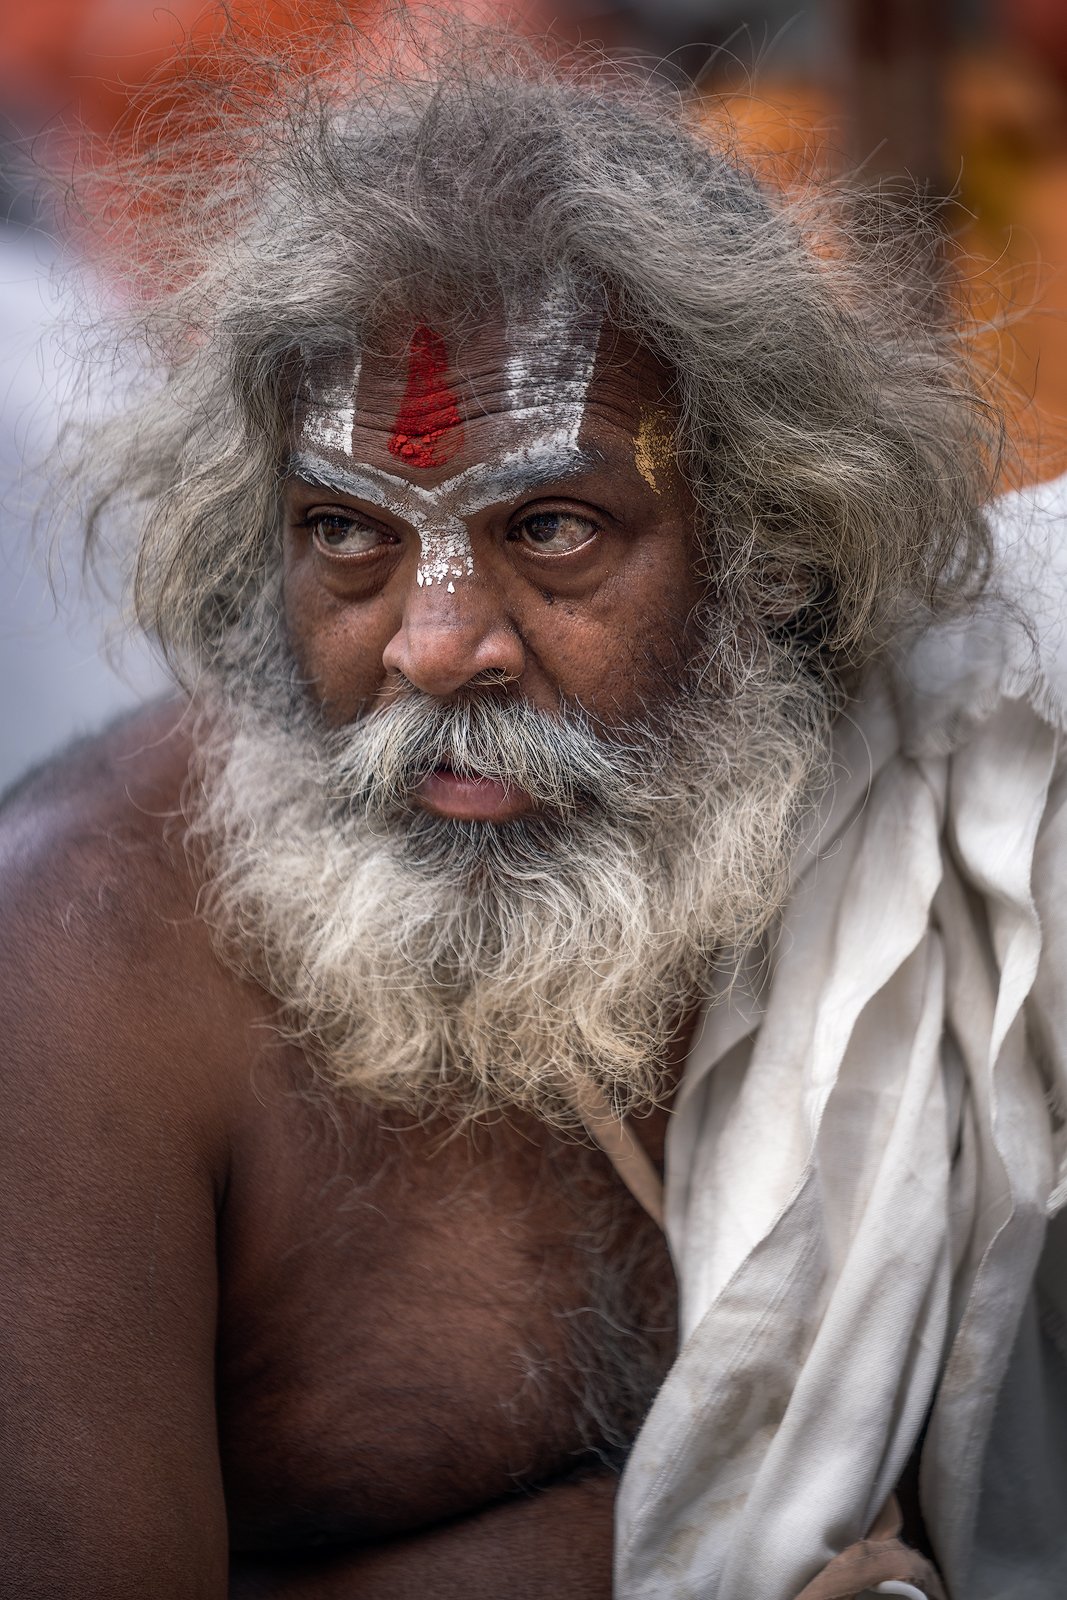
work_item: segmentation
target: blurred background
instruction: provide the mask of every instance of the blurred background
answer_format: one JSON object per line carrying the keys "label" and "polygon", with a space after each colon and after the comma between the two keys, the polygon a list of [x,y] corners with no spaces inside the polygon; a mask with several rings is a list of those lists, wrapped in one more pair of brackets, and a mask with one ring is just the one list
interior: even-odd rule
{"label": "blurred background", "polygon": [[[1067,469],[1067,3],[1063,0],[592,0],[499,5],[477,0],[477,15],[491,11],[534,34],[601,43],[694,86],[704,117],[731,116],[755,151],[771,154],[782,181],[801,180],[813,167],[887,182],[902,173],[947,204],[930,206],[944,244],[965,262],[972,311],[990,324],[989,353],[1009,386],[1017,447],[1012,477],[1037,480]],[[167,92],[169,61],[220,32],[220,12],[199,0],[0,0],[0,789],[68,740],[166,684],[144,643],[116,644],[113,607],[81,578],[71,524],[48,474],[64,448],[58,424],[72,379],[76,339],[69,331],[90,301],[122,300],[122,283],[77,282],[78,248],[24,182],[25,154],[62,177],[74,158],[69,130],[80,123],[100,134],[134,135],[137,95],[150,82]],[[229,8],[246,34],[269,43],[303,36],[317,0],[233,0]],[[372,30],[379,12],[373,0],[351,0],[351,13]]]}

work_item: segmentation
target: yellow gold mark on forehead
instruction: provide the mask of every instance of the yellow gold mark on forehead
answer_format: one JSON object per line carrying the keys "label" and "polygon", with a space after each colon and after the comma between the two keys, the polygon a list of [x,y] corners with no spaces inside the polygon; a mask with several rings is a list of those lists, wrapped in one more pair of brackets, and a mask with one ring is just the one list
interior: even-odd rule
{"label": "yellow gold mark on forehead", "polygon": [[647,408],[643,412],[635,438],[635,463],[641,475],[655,493],[662,493],[663,483],[675,460],[674,432],[663,413],[658,408]]}

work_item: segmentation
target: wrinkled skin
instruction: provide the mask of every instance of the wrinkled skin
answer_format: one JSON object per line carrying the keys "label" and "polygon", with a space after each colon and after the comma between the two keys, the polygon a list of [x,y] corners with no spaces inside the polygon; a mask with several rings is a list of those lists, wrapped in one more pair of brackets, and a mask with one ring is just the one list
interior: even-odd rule
{"label": "wrinkled skin", "polygon": [[[145,713],[35,775],[7,805],[0,834],[5,1064],[0,1080],[4,1230],[0,1249],[4,1575],[20,1598],[219,1600],[223,1596],[609,1596],[613,1474],[590,1448],[578,1398],[588,1382],[568,1335],[611,1282],[645,1341],[653,1385],[672,1357],[672,1277],[664,1245],[601,1154],[514,1114],[450,1139],[443,1121],[421,1126],[315,1090],[307,1061],[272,1031],[270,997],[221,967],[196,911],[197,882],[176,822],[189,759],[189,719],[177,701]],[[292,478],[285,486],[285,606],[289,639],[314,694],[335,723],[369,712],[408,683],[445,698],[489,670],[545,710],[571,699],[612,726],[662,704],[686,652],[694,602],[692,508],[677,471],[643,472],[634,442],[663,385],[655,367],[618,342],[603,351],[582,418],[580,446],[601,456],[595,467],[482,508],[469,524],[474,573],[452,585],[418,583],[419,539],[403,518]],[[405,379],[403,360],[365,365],[353,458],[429,488],[507,451],[549,420],[508,411],[504,337],[491,328],[468,345],[454,383],[465,421],[461,451],[434,472],[405,466],[387,449]],[[500,794],[461,788],[444,774],[421,803],[453,815],[502,816]],[[600,1395],[620,1433],[631,1436],[640,1418],[609,1373]],[[639,1136],[659,1160],[666,1116],[642,1119]],[[688,1044],[681,1018],[674,1067]]]}
{"label": "wrinkled skin", "polygon": [[[446,700],[483,674],[500,674],[513,694],[548,712],[574,702],[607,726],[624,724],[663,704],[688,650],[689,619],[701,593],[694,575],[694,504],[674,463],[642,461],[639,441],[650,419],[662,417],[663,374],[643,352],[616,337],[604,337],[576,438],[580,470],[539,483],[532,469],[505,499],[495,494],[465,521],[474,571],[445,581],[421,583],[419,532],[401,512],[359,496],[341,497],[292,475],[285,485],[285,608],[294,652],[332,722],[349,722],[411,686]],[[449,375],[460,418],[458,447],[443,466],[418,471],[390,452],[390,440],[404,391],[404,364],[395,360],[364,359],[352,448],[353,461],[439,497],[428,521],[443,523],[449,484],[520,449],[533,455],[552,438],[558,413],[543,405],[516,406],[508,370],[508,347],[500,329],[491,328],[462,345],[463,368]],[[347,460],[341,450],[317,447],[316,453],[343,476]]]}

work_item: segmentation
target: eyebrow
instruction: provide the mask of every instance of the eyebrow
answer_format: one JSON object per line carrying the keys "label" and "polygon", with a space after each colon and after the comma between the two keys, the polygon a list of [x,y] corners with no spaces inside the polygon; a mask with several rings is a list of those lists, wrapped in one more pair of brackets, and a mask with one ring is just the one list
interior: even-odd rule
{"label": "eyebrow", "polygon": [[285,475],[299,478],[309,484],[355,498],[367,499],[377,503],[387,487],[394,490],[407,487],[405,480],[383,471],[369,467],[349,468],[338,466],[311,452],[299,451],[291,454]]}
{"label": "eyebrow", "polygon": [[548,439],[507,452],[494,463],[478,463],[433,488],[422,487],[385,470],[366,465],[340,466],[304,449],[293,454],[288,464],[288,473],[311,484],[402,514],[423,514],[439,509],[448,501],[453,515],[470,516],[498,502],[518,497],[522,493],[575,477],[606,461],[602,452],[575,447],[569,440]]}

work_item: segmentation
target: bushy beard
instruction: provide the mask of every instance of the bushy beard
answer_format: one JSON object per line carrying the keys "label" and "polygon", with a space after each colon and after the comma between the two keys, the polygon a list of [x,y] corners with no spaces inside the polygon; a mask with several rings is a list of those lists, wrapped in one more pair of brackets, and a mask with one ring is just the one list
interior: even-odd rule
{"label": "bushy beard", "polygon": [[[412,690],[340,731],[325,728],[312,707],[283,684],[288,668],[258,669],[258,691],[251,699],[223,690],[203,751],[201,790],[191,809],[190,828],[204,855],[207,877],[203,909],[230,961],[257,977],[281,1003],[281,1017],[333,1081],[379,1103],[474,1112],[503,1104],[530,1109],[557,1123],[575,1121],[579,1106],[607,1101],[618,1113],[660,1094],[663,1062],[682,1012],[771,920],[784,898],[798,821],[818,784],[826,753],[827,694],[818,681],[765,647],[755,663],[723,673],[722,646],[704,649],[671,701],[639,724],[608,732],[572,706],[550,716],[492,683],[445,704]],[[501,823],[457,821],[429,814],[412,798],[420,779],[439,768],[518,785],[536,801],[534,811]]]}

